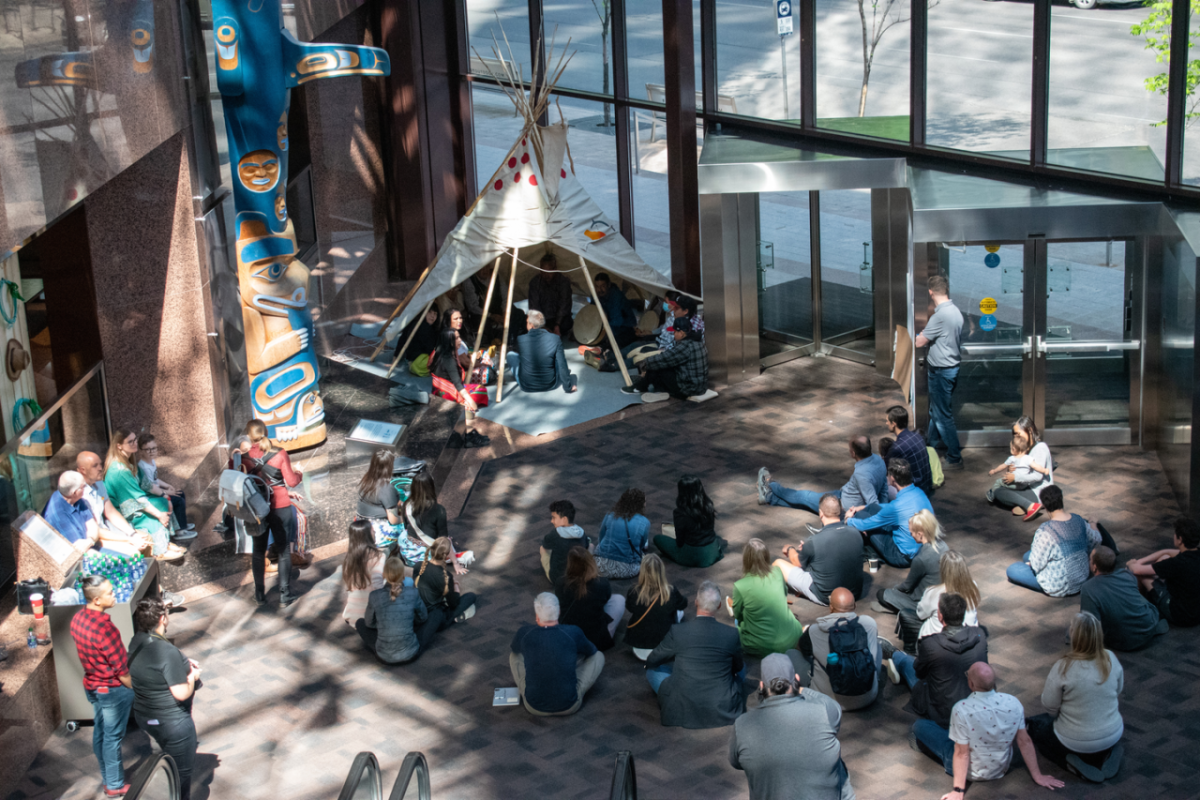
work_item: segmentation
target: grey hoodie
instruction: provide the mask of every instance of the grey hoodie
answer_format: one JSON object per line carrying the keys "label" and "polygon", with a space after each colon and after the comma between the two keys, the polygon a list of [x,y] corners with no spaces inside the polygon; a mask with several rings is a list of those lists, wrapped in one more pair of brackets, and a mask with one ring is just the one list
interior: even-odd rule
{"label": "grey hoodie", "polygon": [[828,632],[841,618],[857,619],[867,634],[869,652],[873,652],[877,669],[881,664],[882,655],[878,642],[878,634],[876,622],[873,618],[857,615],[854,611],[843,613],[832,613],[821,617],[806,629],[800,641],[800,651],[812,661],[812,672],[811,687],[837,701],[845,711],[863,708],[875,701],[879,688],[878,668],[871,690],[861,695],[845,696],[833,693],[825,667],[826,660],[830,652]]}
{"label": "grey hoodie", "polygon": [[581,526],[573,525],[557,527],[554,532],[547,534],[540,545],[550,554],[550,558],[548,575],[552,583],[565,573],[568,552],[575,546],[581,546],[590,549],[590,541]]}

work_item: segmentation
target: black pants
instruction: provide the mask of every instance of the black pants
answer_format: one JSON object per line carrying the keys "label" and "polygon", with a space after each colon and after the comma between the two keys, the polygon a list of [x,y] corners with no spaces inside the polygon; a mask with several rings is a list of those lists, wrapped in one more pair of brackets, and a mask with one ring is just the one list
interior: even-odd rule
{"label": "black pants", "polygon": [[912,655],[916,654],[919,635],[923,622],[918,616],[916,612],[905,609],[901,609],[898,613],[896,632],[901,636],[904,651]]}
{"label": "black pants", "polygon": [[633,381],[633,386],[644,392],[649,391],[652,387],[655,392],[665,392],[676,398],[682,398],[686,397],[680,390],[675,371],[671,369],[664,370],[651,370]]}
{"label": "black pants", "polygon": [[1102,767],[1112,748],[1094,753],[1076,753],[1063,745],[1054,732],[1054,719],[1048,713],[1026,718],[1027,731],[1037,750],[1041,755],[1068,772],[1067,755],[1075,754],[1086,763],[1098,768]]}
{"label": "black pants", "polygon": [[191,716],[170,720],[143,716],[135,712],[134,717],[139,727],[155,740],[162,750],[174,760],[179,774],[181,790],[181,800],[190,800],[191,779],[197,750],[197,735],[194,722]]}
{"label": "black pants", "polygon": [[[623,348],[636,341],[638,338],[633,327],[626,327],[612,327],[613,337],[616,341],[618,349]],[[609,343],[605,342],[606,346]]]}
{"label": "black pants", "polygon": [[454,606],[448,606],[438,605],[428,609],[429,617],[417,632],[418,639],[421,643],[422,652],[431,644],[435,635],[453,625],[456,617],[459,612],[468,608],[476,602],[476,593],[465,593],[460,595],[458,604]]}
{"label": "black pants", "polygon": [[265,597],[265,563],[269,540],[272,540],[278,557],[278,584],[281,602],[289,602],[295,598],[290,589],[290,579],[291,567],[290,544],[295,538],[297,525],[293,506],[277,509],[272,509],[265,520],[266,529],[261,534],[252,537],[252,573],[254,581],[256,600]]}

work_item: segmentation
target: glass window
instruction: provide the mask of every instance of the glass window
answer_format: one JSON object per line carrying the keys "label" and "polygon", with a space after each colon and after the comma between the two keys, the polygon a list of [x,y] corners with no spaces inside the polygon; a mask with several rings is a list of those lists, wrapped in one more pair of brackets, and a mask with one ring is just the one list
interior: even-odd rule
{"label": "glass window", "polygon": [[[1188,95],[1185,102],[1185,129],[1183,146],[1182,183],[1200,186],[1200,128],[1195,123],[1200,116],[1200,96],[1197,92],[1200,87],[1200,70],[1195,69],[1197,54],[1189,54]],[[1189,42],[1196,42],[1200,34],[1200,13],[1191,13],[1189,23]],[[1155,85],[1165,92],[1166,64],[1155,79]]]}
{"label": "glass window", "polygon": [[1147,87],[1147,80],[1165,72],[1165,64],[1157,64],[1155,50],[1147,47],[1147,36],[1169,37],[1169,29],[1153,31],[1154,23],[1140,36],[1131,31],[1143,21],[1154,18],[1154,10],[1144,7],[1127,8],[1100,4],[1087,10],[1063,4],[1054,6],[1051,25],[1049,103],[1048,162],[1067,167],[1162,181],[1166,128],[1157,124],[1166,119],[1165,77],[1162,93]]}
{"label": "glass window", "polygon": [[779,36],[774,2],[752,6],[717,3],[717,63],[718,107],[720,111],[776,120],[800,119],[800,67],[798,13],[792,16],[794,34]]}
{"label": "glass window", "polygon": [[497,61],[496,45],[498,44],[500,59],[506,62],[513,58],[516,62],[515,69],[525,81],[531,79],[531,51],[527,0],[466,0],[469,50],[469,69],[472,74],[489,75],[489,69],[499,75],[503,74],[503,67]]}
{"label": "glass window", "polygon": [[627,58],[628,64],[629,96],[634,99],[645,100],[662,100],[653,96],[655,91],[661,94],[664,83],[664,59],[662,9],[661,0],[626,0]]}
{"label": "glass window", "polygon": [[667,181],[666,143],[663,131],[662,115],[637,109],[631,109],[632,122],[631,126],[632,190],[633,200],[635,249],[644,261],[662,274],[669,276],[671,272],[669,218],[669,203]]}
{"label": "glass window", "polygon": [[611,0],[577,0],[569,3],[549,3],[544,6],[544,33],[547,51],[553,42],[555,53],[549,56],[549,68],[553,69],[564,50],[570,59],[558,83],[560,87],[612,95],[611,34]]}
{"label": "glass window", "polygon": [[587,193],[615,226],[619,225],[619,203],[618,199],[615,125],[604,126],[601,103],[556,96],[551,105],[550,122],[557,122],[559,107],[569,124],[568,144],[570,156],[564,160],[566,169],[574,169],[575,176]]}
{"label": "glass window", "polygon": [[778,193],[759,194],[759,239],[757,246],[760,346],[760,356],[764,358],[811,342],[813,333],[811,256],[809,214],[809,193],[805,191]]}
{"label": "glass window", "polygon": [[856,134],[902,140],[909,139],[909,98],[910,0],[827,0],[817,6],[817,113],[819,126]]}
{"label": "glass window", "polygon": [[524,121],[508,97],[501,89],[474,82],[472,86],[472,118],[474,126],[476,185],[482,189],[507,155],[523,129]]}
{"label": "glass window", "polygon": [[821,314],[822,343],[870,354],[874,352],[873,282],[872,271],[871,193],[869,189],[820,192]]}
{"label": "glass window", "polygon": [[939,2],[929,7],[926,135],[928,144],[964,150],[983,151],[1029,161],[1032,77],[1032,3]]}

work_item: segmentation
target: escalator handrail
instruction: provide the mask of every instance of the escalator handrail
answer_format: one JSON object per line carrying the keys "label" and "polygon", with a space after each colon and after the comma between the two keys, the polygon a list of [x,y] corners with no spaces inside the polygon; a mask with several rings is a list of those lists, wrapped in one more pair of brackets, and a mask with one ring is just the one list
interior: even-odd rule
{"label": "escalator handrail", "polygon": [[415,774],[417,780],[418,794],[418,800],[431,800],[431,792],[430,775],[427,761],[422,752],[412,751],[407,754],[402,765],[400,772],[389,796],[389,800],[405,800],[409,786]]}
{"label": "escalator handrail", "polygon": [[620,751],[616,757],[610,795],[610,800],[637,800],[636,774],[633,755],[631,751]]}
{"label": "escalator handrail", "polygon": [[358,792],[364,778],[363,772],[369,772],[368,780],[371,780],[372,800],[382,800],[382,776],[378,761],[373,752],[364,751],[357,754],[353,762],[342,789],[338,796],[338,800],[353,800],[359,796]]}
{"label": "escalator handrail", "polygon": [[130,780],[130,788],[125,796],[127,800],[139,800],[150,781],[163,765],[168,776],[170,784],[169,800],[178,800],[181,796],[181,786],[177,767],[172,757],[161,751],[142,765],[135,773]]}

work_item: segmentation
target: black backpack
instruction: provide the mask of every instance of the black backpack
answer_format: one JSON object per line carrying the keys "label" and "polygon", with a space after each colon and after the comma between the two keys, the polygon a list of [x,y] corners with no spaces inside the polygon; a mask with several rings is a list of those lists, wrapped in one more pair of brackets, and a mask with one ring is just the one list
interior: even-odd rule
{"label": "black backpack", "polygon": [[827,663],[826,668],[832,691],[836,694],[846,696],[862,695],[871,690],[876,676],[875,660],[869,650],[867,632],[857,619],[841,618],[828,632],[830,654],[837,654],[836,663]]}

